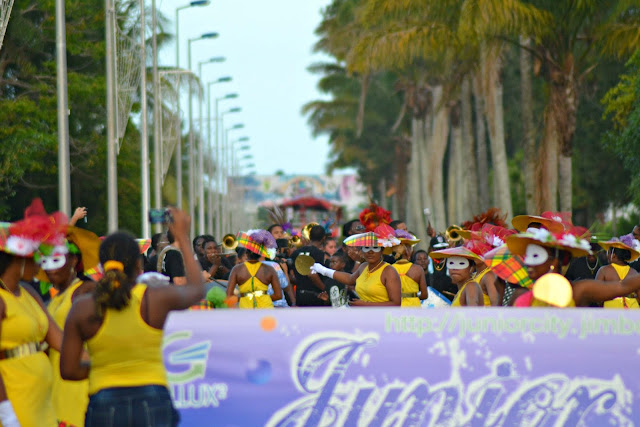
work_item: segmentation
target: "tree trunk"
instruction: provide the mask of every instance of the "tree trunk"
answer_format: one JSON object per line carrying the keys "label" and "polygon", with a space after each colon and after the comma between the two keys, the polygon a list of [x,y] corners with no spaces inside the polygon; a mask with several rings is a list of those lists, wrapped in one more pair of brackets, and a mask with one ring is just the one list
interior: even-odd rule
{"label": "tree trunk", "polygon": [[392,211],[396,217],[401,218],[407,221],[407,193],[408,189],[407,180],[407,173],[411,158],[411,142],[407,140],[402,136],[397,138],[395,149],[396,160],[395,167],[396,172],[395,179],[395,185],[396,191],[392,199]]}
{"label": "tree trunk", "polygon": [[386,194],[387,189],[386,180],[383,176],[379,181],[378,184],[379,201],[379,205],[383,208],[388,210]]}
{"label": "tree trunk", "polygon": [[485,212],[491,205],[491,197],[489,191],[489,169],[486,136],[485,117],[484,104],[482,92],[482,75],[479,71],[473,80],[473,94],[475,102],[476,118],[477,157],[478,185],[478,206],[480,211]]}
{"label": "tree trunk", "polygon": [[426,232],[426,226],[424,226],[422,192],[420,179],[421,157],[421,151],[420,146],[426,143],[422,130],[424,129],[423,119],[415,118],[412,119],[411,150],[411,159],[408,170],[408,209],[406,221],[414,227],[414,230],[420,238],[425,238]]}
{"label": "tree trunk", "polygon": [[506,150],[504,128],[503,91],[501,76],[502,64],[500,47],[493,47],[492,49],[484,50],[482,56],[484,76],[485,110],[490,138],[495,192],[497,197],[495,205],[507,216],[507,223],[513,215],[510,189],[509,174]]}
{"label": "tree trunk", "polygon": [[535,213],[540,213],[546,211],[557,211],[558,170],[558,133],[555,118],[552,112],[550,111],[553,107],[549,105],[545,109],[545,126],[543,139],[538,156],[537,166],[539,179],[537,185],[537,208]]}
{"label": "tree trunk", "polygon": [[433,126],[433,136],[431,149],[428,151],[431,155],[430,160],[430,193],[432,196],[433,225],[436,230],[444,231],[448,224],[445,207],[443,188],[443,172],[442,168],[443,160],[446,151],[449,131],[449,108],[445,105],[440,105],[442,100],[443,92],[442,86],[437,86],[433,88],[432,109],[435,118]]}
{"label": "tree trunk", "polygon": [[463,178],[461,193],[466,200],[462,214],[463,219],[471,218],[475,215],[481,212],[478,199],[478,168],[475,151],[475,143],[473,134],[472,111],[472,97],[471,84],[468,76],[463,80],[461,88],[462,132],[463,138],[463,156],[465,167],[465,172]]}
{"label": "tree trunk", "polygon": [[572,212],[572,156],[565,156],[561,151],[558,158],[559,174],[559,180],[558,185],[560,205],[560,211],[565,212]]}
{"label": "tree trunk", "polygon": [[465,205],[467,201],[467,189],[465,180],[467,163],[464,160],[464,151],[462,121],[462,107],[459,101],[452,109],[450,114],[451,128],[452,161],[449,163],[454,165],[453,170],[453,177],[454,185],[452,191],[448,191],[448,197],[454,201],[453,205],[455,209],[448,211],[448,217],[451,222],[456,224],[460,224],[464,217]]}
{"label": "tree trunk", "polygon": [[457,166],[456,157],[456,143],[454,139],[460,132],[460,127],[456,128],[452,126],[451,135],[452,140],[449,148],[447,186],[446,201],[447,199],[447,213],[452,222],[456,223],[457,213],[457,202],[456,191],[458,184],[456,181],[457,175],[456,170]]}
{"label": "tree trunk", "polygon": [[[535,197],[536,192],[535,183],[536,150],[533,111],[533,97],[532,66],[531,55],[528,50],[521,48],[520,53],[521,89],[521,117],[522,123],[524,152],[523,161],[525,199],[526,205],[526,213],[533,214],[538,214]],[[520,41],[523,46],[527,47],[531,46],[531,39],[520,36]]]}

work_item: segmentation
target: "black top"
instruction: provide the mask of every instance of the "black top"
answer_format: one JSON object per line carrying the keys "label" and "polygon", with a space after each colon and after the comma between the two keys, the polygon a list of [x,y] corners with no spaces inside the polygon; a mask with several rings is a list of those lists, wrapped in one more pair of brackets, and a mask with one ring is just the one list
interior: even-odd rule
{"label": "black top", "polygon": [[[454,297],[451,294],[455,295],[458,291],[458,287],[452,283],[451,278],[447,275],[446,264],[446,259],[439,260],[433,259],[434,273],[426,275],[427,285],[433,288],[442,294],[447,298],[452,301]],[[438,269],[442,266],[442,269]]]}
{"label": "black top", "polygon": [[595,262],[588,262],[586,257],[581,257],[572,259],[566,272],[565,277],[571,282],[588,279],[594,279],[598,271],[602,266],[607,265],[606,255],[600,254]]}
{"label": "black top", "polygon": [[640,259],[634,261],[630,263],[629,262],[630,267],[634,269],[639,272],[640,272]]}
{"label": "black top", "polygon": [[[294,265],[297,258],[300,254],[305,254],[311,256],[315,261],[317,263],[324,264],[324,252],[318,248],[314,246],[308,245],[299,248],[291,254],[291,258]],[[301,275],[294,267],[294,272],[296,279],[297,291],[302,290],[319,292],[320,290],[316,287],[308,276]]]}
{"label": "black top", "polygon": [[[230,276],[230,272],[233,267],[230,260],[226,257],[221,257],[221,266],[225,267],[229,271],[224,275],[222,269],[218,269],[215,273],[213,277],[215,279],[224,280],[228,280],[229,276]],[[203,270],[209,272],[213,266],[213,263],[209,262],[206,258],[199,261]]]}
{"label": "black top", "polygon": [[182,258],[182,254],[176,249],[173,249],[166,252],[162,264],[162,274],[163,274],[169,277],[172,283],[175,277],[185,277],[185,273],[184,262]]}
{"label": "black top", "polygon": [[148,258],[145,263],[144,268],[144,272],[157,272],[157,262],[158,258],[157,254],[154,254],[154,255]]}

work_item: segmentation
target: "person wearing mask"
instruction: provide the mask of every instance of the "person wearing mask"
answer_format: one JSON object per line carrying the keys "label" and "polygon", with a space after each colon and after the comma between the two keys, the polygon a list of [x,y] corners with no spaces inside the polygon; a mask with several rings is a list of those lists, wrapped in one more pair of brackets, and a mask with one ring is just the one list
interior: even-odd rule
{"label": "person wearing mask", "polygon": [[[57,292],[48,305],[47,309],[59,328],[64,330],[65,322],[73,302],[80,296],[93,291],[95,287],[95,283],[83,275],[84,265],[88,268],[97,267],[99,263],[99,252],[100,240],[98,236],[86,230],[70,227],[64,240],[64,246],[49,248],[45,246],[41,247],[37,254],[38,263]],[[88,402],[88,381],[64,381],[60,374],[60,352],[52,349],[49,352],[53,375],[52,399],[58,422],[62,425],[79,426],[83,425]]]}
{"label": "person wearing mask", "polygon": [[[240,232],[237,239],[238,245],[246,249],[247,261],[234,267],[231,272],[227,288],[227,297],[233,296],[237,284],[240,295],[238,307],[246,309],[274,308],[274,301],[281,300],[283,295],[277,273],[273,268],[261,262],[261,257],[273,259],[276,252],[276,242],[272,235],[266,230],[252,230],[246,233]],[[268,294],[269,284],[273,289],[273,294]]]}
{"label": "person wearing mask", "polygon": [[518,234],[508,237],[506,241],[508,248],[513,254],[523,256],[529,276],[534,283],[533,290],[519,296],[514,305],[518,307],[546,307],[559,306],[551,302],[538,300],[534,295],[535,286],[537,281],[547,275],[554,273],[557,275],[549,276],[553,281],[553,286],[563,286],[556,278],[563,279],[569,287],[570,301],[561,307],[587,307],[593,304],[600,304],[613,299],[635,293],[640,289],[640,274],[615,282],[607,282],[595,280],[582,280],[570,283],[560,275],[570,262],[572,257],[586,256],[591,251],[589,242],[581,238],[586,231],[579,228],[570,228],[561,233],[554,234],[545,229],[530,230],[526,233]]}
{"label": "person wearing mask", "polygon": [[428,255],[434,259],[445,259],[447,270],[453,284],[457,286],[458,290],[451,304],[452,307],[477,306],[485,306],[485,298],[479,282],[481,278],[477,274],[477,263],[483,262],[482,258],[463,246],[433,251]]}
{"label": "person wearing mask", "polygon": [[[169,208],[171,219],[169,231],[183,251],[186,274],[185,286],[150,287],[136,282],[139,272],[139,248],[133,237],[127,233],[117,232],[110,235],[101,243],[99,257],[105,273],[93,292],[77,298],[69,313],[65,330],[60,366],[62,378],[68,380],[89,380],[89,402],[84,425],[176,426],[180,418],[172,403],[162,356],[162,342],[163,330],[168,314],[174,310],[185,310],[205,297],[201,271],[194,256],[188,237],[190,218],[181,210]],[[82,362],[81,354],[86,344],[91,362],[90,366]]]}
{"label": "person wearing mask", "polygon": [[[300,274],[297,269],[293,269],[295,277],[296,289],[296,304],[299,306],[325,306],[324,301],[319,298],[319,294],[325,290],[323,281],[318,275],[314,273],[307,275]],[[315,263],[324,263],[325,255],[324,257],[323,245],[326,233],[322,226],[316,225],[311,228],[309,232],[310,243],[297,249],[292,253],[291,258],[294,266],[297,259],[302,254],[312,257]]]}
{"label": "person wearing mask", "polygon": [[44,352],[47,346],[56,350],[60,349],[62,335],[54,320],[48,313],[36,292],[29,286],[20,284],[33,280],[39,268],[34,259],[34,253],[43,243],[54,247],[64,242],[58,239],[68,222],[64,214],[56,213],[48,217],[40,199],[35,199],[25,211],[25,218],[0,229],[0,423],[4,427],[33,426],[58,426],[52,400],[52,386],[53,376],[49,360]]}
{"label": "person wearing mask", "polygon": [[[365,261],[355,273],[340,272],[326,267],[320,263],[315,263],[311,269],[312,273],[316,273],[334,279],[350,288],[355,287],[355,292],[360,297],[349,302],[350,306],[401,306],[401,282],[400,277],[395,269],[384,261],[382,249],[388,236],[373,232],[368,232],[352,236],[344,241],[349,246],[357,246],[361,248]],[[389,240],[388,245],[394,245],[399,243],[398,239]]]}

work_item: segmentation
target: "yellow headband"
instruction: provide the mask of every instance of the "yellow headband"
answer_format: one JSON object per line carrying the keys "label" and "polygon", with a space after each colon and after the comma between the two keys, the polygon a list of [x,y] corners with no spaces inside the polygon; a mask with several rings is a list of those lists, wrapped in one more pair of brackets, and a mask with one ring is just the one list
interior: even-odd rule
{"label": "yellow headband", "polygon": [[105,271],[113,270],[124,271],[124,266],[122,262],[112,260],[108,260],[103,266]]}

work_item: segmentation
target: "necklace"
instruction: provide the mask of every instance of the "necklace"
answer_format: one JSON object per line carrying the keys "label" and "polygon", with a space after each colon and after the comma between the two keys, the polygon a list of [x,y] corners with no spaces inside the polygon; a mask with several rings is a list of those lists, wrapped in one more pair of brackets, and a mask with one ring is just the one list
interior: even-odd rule
{"label": "necklace", "polygon": [[442,271],[444,268],[446,264],[446,262],[442,261],[433,260],[434,269],[437,271]]}
{"label": "necklace", "polygon": [[1,278],[0,281],[0,287],[5,290],[9,292],[11,292],[4,282],[3,282]]}
{"label": "necklace", "polygon": [[379,263],[375,266],[373,268],[369,267],[369,273],[371,273],[377,269],[384,261],[384,259],[382,258]]}
{"label": "necklace", "polygon": [[590,266],[589,263],[588,259],[585,258],[585,261],[587,266],[590,271],[592,277],[594,274],[594,272],[597,267],[599,263],[599,258],[596,257],[596,261],[593,267]]}

